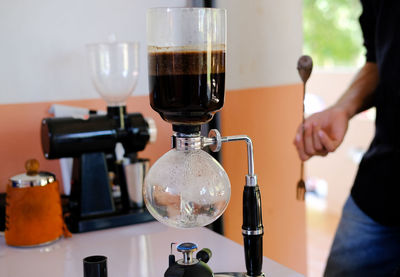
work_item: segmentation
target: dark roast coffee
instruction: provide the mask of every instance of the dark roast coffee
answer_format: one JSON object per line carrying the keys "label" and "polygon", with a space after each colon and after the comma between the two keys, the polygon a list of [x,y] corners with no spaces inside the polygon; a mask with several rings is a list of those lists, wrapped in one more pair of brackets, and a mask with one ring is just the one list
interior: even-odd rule
{"label": "dark roast coffee", "polygon": [[165,121],[175,124],[195,125],[205,123],[211,120],[214,114],[223,107],[225,90],[225,51],[195,52],[188,52],[157,52],[149,53],[149,71],[150,103],[153,109],[157,111]]}

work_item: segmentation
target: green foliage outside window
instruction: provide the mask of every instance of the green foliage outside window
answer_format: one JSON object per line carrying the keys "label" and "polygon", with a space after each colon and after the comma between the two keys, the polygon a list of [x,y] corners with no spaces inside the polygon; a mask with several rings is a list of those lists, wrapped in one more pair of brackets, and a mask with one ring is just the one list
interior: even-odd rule
{"label": "green foliage outside window", "polygon": [[342,67],[357,66],[364,61],[364,52],[362,35],[358,19],[362,9],[359,0],[303,0],[303,13],[304,53],[312,56],[315,65],[321,67]]}

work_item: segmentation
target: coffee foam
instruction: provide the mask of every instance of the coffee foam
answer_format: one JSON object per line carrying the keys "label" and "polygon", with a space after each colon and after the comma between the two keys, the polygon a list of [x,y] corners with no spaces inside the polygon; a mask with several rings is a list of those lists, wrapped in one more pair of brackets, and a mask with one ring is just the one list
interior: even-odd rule
{"label": "coffee foam", "polygon": [[149,75],[189,75],[210,74],[225,73],[225,50],[199,51],[193,50],[190,48],[183,50],[181,46],[178,51],[176,47],[167,49],[162,46],[163,52],[159,47],[157,51],[149,51],[148,59],[149,69]]}
{"label": "coffee foam", "polygon": [[195,45],[175,46],[151,46],[153,45],[148,46],[148,51],[149,53],[158,52],[203,52],[208,51],[211,46],[211,51],[223,51],[227,50],[225,44],[214,44],[210,45],[206,44],[202,44],[200,45]]}

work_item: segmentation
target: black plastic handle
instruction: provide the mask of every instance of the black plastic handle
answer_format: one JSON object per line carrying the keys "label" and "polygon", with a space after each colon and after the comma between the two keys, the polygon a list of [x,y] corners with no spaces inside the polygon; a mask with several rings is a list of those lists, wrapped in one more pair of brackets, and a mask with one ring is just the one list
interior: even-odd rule
{"label": "black plastic handle", "polygon": [[263,229],[262,220],[261,197],[258,185],[253,187],[249,186],[245,186],[243,196],[243,221],[242,230],[244,241],[244,246],[246,266],[248,276],[260,276],[262,273],[263,249]]}
{"label": "black plastic handle", "polygon": [[244,235],[244,241],[245,257],[247,273],[248,276],[260,276],[262,272],[263,250],[263,245],[262,247],[263,240],[263,236],[261,235],[254,235],[250,236],[248,235]]}

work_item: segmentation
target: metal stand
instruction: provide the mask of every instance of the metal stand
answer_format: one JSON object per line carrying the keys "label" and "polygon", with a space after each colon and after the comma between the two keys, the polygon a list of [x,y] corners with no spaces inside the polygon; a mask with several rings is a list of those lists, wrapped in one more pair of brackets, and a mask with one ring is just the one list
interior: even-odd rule
{"label": "metal stand", "polygon": [[245,141],[247,145],[248,167],[248,173],[246,176],[246,180],[243,195],[243,220],[242,231],[244,242],[244,250],[247,273],[218,273],[213,276],[239,276],[256,277],[265,276],[262,272],[263,250],[263,237],[264,231],[262,223],[261,196],[257,181],[257,177],[254,172],[253,144],[251,140],[248,136],[244,135],[221,137],[219,130],[214,129],[209,132],[209,137],[201,137],[199,133],[186,134],[184,133],[175,133],[173,137],[173,146],[184,150],[199,149],[209,146],[212,152],[218,152],[221,148],[223,142],[241,141]]}

